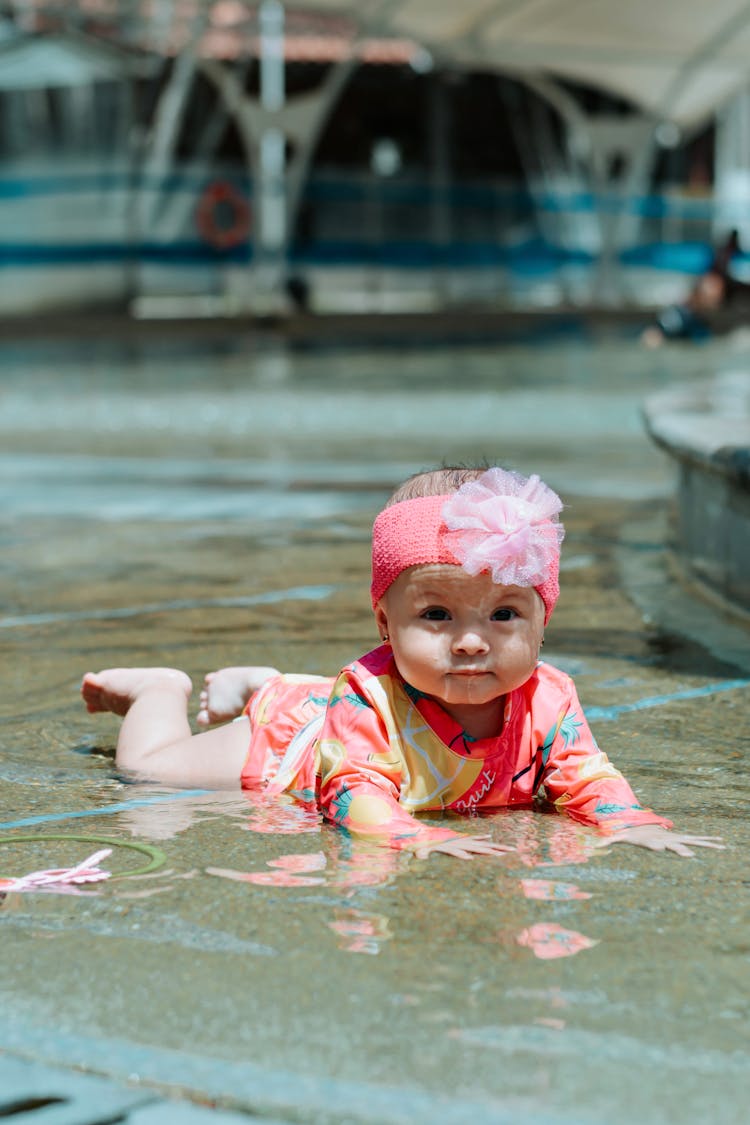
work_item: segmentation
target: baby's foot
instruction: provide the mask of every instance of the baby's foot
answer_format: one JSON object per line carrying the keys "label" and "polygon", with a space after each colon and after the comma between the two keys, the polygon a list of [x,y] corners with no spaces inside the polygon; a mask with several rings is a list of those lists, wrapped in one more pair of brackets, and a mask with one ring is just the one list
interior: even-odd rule
{"label": "baby's foot", "polygon": [[251,696],[267,680],[272,676],[278,674],[278,670],[270,667],[250,666],[246,667],[228,667],[206,675],[203,688],[200,693],[199,708],[196,718],[198,723],[205,726],[219,722],[226,722],[240,715]]}
{"label": "baby's foot", "polygon": [[82,678],[81,693],[89,712],[111,712],[121,716],[125,715],[138,697],[146,690],[158,688],[172,692],[182,692],[187,699],[192,690],[192,682],[186,674],[175,669],[163,668],[114,668],[95,673],[88,673]]}

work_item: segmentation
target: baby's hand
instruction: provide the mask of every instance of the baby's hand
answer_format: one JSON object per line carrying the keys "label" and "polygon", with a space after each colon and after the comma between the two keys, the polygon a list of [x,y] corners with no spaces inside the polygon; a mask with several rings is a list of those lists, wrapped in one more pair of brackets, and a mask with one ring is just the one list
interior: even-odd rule
{"label": "baby's hand", "polygon": [[426,843],[415,850],[416,858],[423,859],[435,852],[446,854],[468,860],[474,856],[491,856],[502,855],[517,850],[513,847],[504,845],[493,842],[487,834],[482,836],[462,836],[432,843]]}
{"label": "baby's hand", "polygon": [[670,850],[683,857],[693,857],[692,847],[703,847],[721,849],[725,847],[718,837],[688,835],[673,832],[659,825],[650,825],[646,824],[627,828],[609,836],[601,838],[594,843],[597,848],[606,847],[613,843],[624,842],[648,848],[657,851]]}

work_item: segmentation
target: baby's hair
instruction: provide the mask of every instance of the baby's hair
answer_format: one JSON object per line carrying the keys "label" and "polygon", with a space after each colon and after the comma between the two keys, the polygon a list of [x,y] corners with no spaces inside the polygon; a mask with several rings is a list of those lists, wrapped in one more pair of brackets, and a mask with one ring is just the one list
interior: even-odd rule
{"label": "baby's hair", "polygon": [[409,478],[397,488],[385,505],[386,508],[403,501],[418,498],[451,494],[457,491],[467,482],[479,479],[487,470],[489,465],[471,467],[465,466],[447,466],[418,473]]}

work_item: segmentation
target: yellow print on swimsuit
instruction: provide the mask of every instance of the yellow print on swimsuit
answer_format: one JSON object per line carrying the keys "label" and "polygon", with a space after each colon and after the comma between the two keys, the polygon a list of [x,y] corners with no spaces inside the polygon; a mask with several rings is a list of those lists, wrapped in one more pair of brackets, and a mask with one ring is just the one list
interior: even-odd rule
{"label": "yellow print on swimsuit", "polygon": [[400,682],[393,676],[386,674],[369,680],[367,686],[372,696],[374,705],[386,722],[391,750],[396,749],[401,763],[402,773],[400,803],[410,811],[442,809],[451,805],[469,792],[479,777],[484,764],[481,760],[472,760],[456,753],[446,745],[424,719]]}

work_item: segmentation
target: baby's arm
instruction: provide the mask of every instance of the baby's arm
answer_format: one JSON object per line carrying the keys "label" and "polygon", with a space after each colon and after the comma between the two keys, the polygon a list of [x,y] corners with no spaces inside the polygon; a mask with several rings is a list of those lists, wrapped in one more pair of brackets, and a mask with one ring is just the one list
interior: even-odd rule
{"label": "baby's arm", "polygon": [[225,723],[242,714],[247,703],[251,697],[268,678],[279,673],[276,668],[256,666],[238,666],[223,668],[206,675],[199,699],[199,708],[196,718],[199,725],[206,726],[216,723]]}
{"label": "baby's arm", "polygon": [[659,851],[671,851],[683,857],[692,857],[692,847],[723,848],[717,838],[671,832],[672,823],[649,808],[641,806],[628,782],[596,745],[571,682],[567,710],[551,745],[543,781],[545,789],[558,808],[578,821],[595,825],[603,835],[595,846],[605,847],[612,843],[624,842]]}

